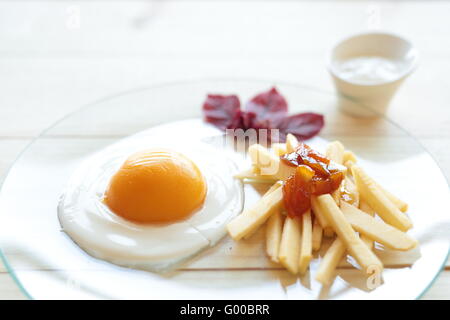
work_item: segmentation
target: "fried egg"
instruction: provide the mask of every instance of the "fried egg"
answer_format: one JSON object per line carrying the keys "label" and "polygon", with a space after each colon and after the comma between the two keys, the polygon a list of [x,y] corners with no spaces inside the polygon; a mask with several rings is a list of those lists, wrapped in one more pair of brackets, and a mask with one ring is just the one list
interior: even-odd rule
{"label": "fried egg", "polygon": [[[214,245],[226,234],[226,224],[243,209],[243,189],[241,183],[232,177],[239,169],[239,160],[232,151],[201,140],[208,136],[218,136],[221,132],[198,121],[194,128],[191,121],[181,121],[145,131],[121,140],[85,159],[69,180],[59,202],[58,217],[63,231],[81,248],[92,256],[122,266],[160,272],[169,270],[204,249]],[[188,132],[183,136],[173,132],[181,132]]]}

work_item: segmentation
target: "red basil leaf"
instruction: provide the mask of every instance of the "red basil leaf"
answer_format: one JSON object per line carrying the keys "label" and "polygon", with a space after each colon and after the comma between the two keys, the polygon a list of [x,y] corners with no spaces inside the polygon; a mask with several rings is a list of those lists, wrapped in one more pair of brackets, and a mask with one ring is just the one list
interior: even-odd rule
{"label": "red basil leaf", "polygon": [[308,112],[306,113],[302,113],[286,117],[281,121],[278,127],[280,131],[280,141],[285,141],[286,135],[290,133],[296,136],[298,139],[303,140],[309,139],[318,134],[324,125],[324,119],[323,115],[315,113]]}
{"label": "red basil leaf", "polygon": [[205,121],[212,124],[221,129],[224,130],[228,128],[236,128],[240,127],[242,122],[241,118],[240,103],[239,98],[235,95],[213,95],[209,94],[203,105],[203,112]]}
{"label": "red basil leaf", "polygon": [[243,119],[243,115],[242,117],[243,112],[240,110],[238,110],[234,115],[229,124],[226,128],[229,129],[233,129],[244,128]]}
{"label": "red basil leaf", "polygon": [[259,123],[258,127],[259,126],[265,126],[268,121],[272,122],[272,127],[276,127],[281,120],[286,116],[287,116],[288,108],[287,102],[283,96],[279,94],[275,87],[274,87],[268,91],[258,94],[247,103],[245,111],[254,113],[257,116],[253,123]]}
{"label": "red basil leaf", "polygon": [[244,111],[242,112],[242,116],[243,128],[246,129],[253,128],[255,119],[256,119],[256,114],[253,112],[248,112]]}
{"label": "red basil leaf", "polygon": [[324,119],[322,115],[314,113],[305,113],[289,116],[287,116],[287,102],[277,91],[275,87],[270,90],[257,95],[246,105],[246,111],[241,111],[239,98],[235,95],[208,95],[206,100],[203,105],[203,112],[205,121],[214,125],[222,130],[229,129],[268,129],[268,136],[271,140],[271,129],[279,129],[279,141],[285,141],[286,135],[291,133],[301,140],[309,139],[317,134],[321,130],[324,125]]}

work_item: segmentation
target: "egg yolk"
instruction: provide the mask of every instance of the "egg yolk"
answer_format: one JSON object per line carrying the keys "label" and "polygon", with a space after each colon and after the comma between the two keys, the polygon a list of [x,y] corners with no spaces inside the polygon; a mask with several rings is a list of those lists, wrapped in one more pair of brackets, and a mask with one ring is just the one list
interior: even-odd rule
{"label": "egg yolk", "polygon": [[112,178],[106,191],[104,199],[106,205],[117,215],[132,222],[149,224],[154,223],[170,223],[185,219],[191,215],[203,205],[207,190],[206,183],[199,169],[190,159],[179,153],[164,149],[151,149],[131,155]]}

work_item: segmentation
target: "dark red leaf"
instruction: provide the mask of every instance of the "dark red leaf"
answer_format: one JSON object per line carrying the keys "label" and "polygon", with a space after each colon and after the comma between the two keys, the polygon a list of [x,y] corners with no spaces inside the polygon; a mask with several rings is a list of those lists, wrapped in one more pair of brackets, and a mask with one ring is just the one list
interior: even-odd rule
{"label": "dark red leaf", "polygon": [[248,112],[244,111],[240,113],[242,114],[242,120],[244,128],[245,129],[253,128],[254,122],[254,121],[256,118],[256,114],[253,112]]}
{"label": "dark red leaf", "polygon": [[240,109],[236,112],[235,113],[233,117],[232,117],[230,122],[226,128],[229,129],[233,129],[244,128],[243,119],[243,115],[242,117],[243,112]]}
{"label": "dark red leaf", "polygon": [[308,112],[306,113],[302,113],[286,117],[279,123],[278,128],[280,131],[280,140],[285,141],[286,136],[289,132],[294,135],[301,140],[305,140],[310,138],[318,134],[324,125],[324,119],[323,115],[315,113]]}
{"label": "dark red leaf", "polygon": [[324,120],[322,115],[314,113],[305,113],[289,116],[287,103],[283,96],[279,94],[275,87],[270,90],[257,95],[253,99],[247,103],[245,111],[241,110],[239,98],[235,95],[208,95],[206,100],[203,105],[203,110],[204,120],[214,125],[222,130],[229,129],[268,129],[268,136],[271,140],[271,129],[279,129],[279,139],[271,142],[285,141],[287,133],[291,133],[301,140],[304,140],[312,137],[320,131],[324,124]]}
{"label": "dark red leaf", "polygon": [[249,101],[246,105],[245,111],[255,113],[256,117],[253,121],[254,124],[258,126],[265,127],[270,122],[272,127],[277,127],[279,123],[283,118],[287,116],[288,111],[288,107],[287,102],[283,96],[279,94],[275,87],[274,87],[268,91],[261,93],[257,95]]}
{"label": "dark red leaf", "polygon": [[242,121],[239,98],[235,95],[215,95],[209,94],[203,105],[203,113],[205,121],[210,123],[223,130],[230,128],[240,128],[242,125]]}

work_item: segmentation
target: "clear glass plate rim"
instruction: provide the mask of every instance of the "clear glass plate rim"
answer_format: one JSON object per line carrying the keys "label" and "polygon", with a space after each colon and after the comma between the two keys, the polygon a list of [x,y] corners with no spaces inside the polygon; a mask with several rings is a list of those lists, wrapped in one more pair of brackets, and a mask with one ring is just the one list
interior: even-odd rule
{"label": "clear glass plate rim", "polygon": [[[3,189],[3,186],[11,170],[22,156],[32,145],[65,120],[76,114],[96,105],[116,98],[148,90],[174,86],[213,82],[257,82],[266,84],[270,83],[300,88],[328,95],[338,95],[338,93],[320,89],[316,87],[282,80],[269,79],[245,77],[240,78],[224,77],[206,77],[200,78],[171,81],[157,83],[152,85],[133,88],[102,97],[79,107],[63,116],[41,132],[30,141],[20,152],[3,175],[0,184],[0,195]],[[450,182],[443,172],[441,167],[432,154],[425,148],[421,142],[408,131],[391,119],[382,114],[377,111],[362,105],[358,104],[362,108],[368,109],[377,116],[381,117],[405,134],[419,146],[426,154],[430,156],[444,178],[450,191]],[[33,300],[34,299],[19,279],[4,253],[0,247],[0,258],[4,265],[7,272],[27,299]],[[450,241],[449,241],[447,254],[438,271],[428,285],[415,299],[421,299],[426,292],[431,288],[445,267],[446,262],[450,256]],[[357,103],[348,97],[343,97],[344,99]]]}

